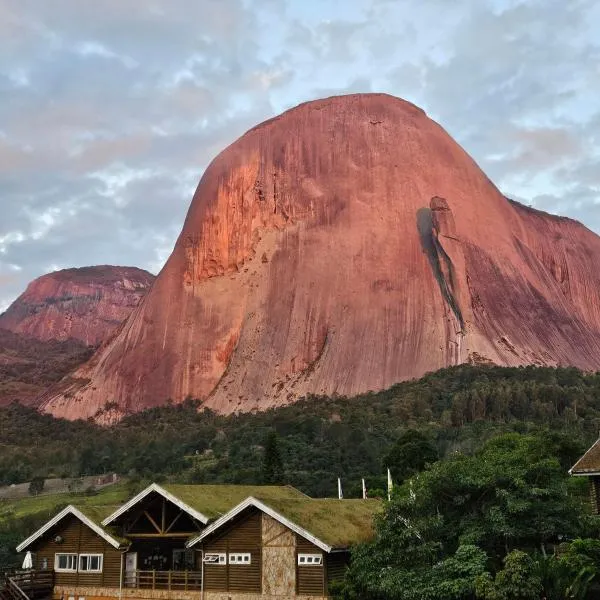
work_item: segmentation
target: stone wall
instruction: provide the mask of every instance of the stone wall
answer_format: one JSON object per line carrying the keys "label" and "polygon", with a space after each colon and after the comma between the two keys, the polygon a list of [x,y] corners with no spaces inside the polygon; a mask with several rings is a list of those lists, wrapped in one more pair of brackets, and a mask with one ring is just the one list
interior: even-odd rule
{"label": "stone wall", "polygon": [[[184,592],[178,591],[123,589],[121,597],[125,600],[326,600],[322,597],[310,596],[297,596],[293,593],[288,595],[249,594],[226,592],[204,592],[203,596],[201,592]],[[78,600],[83,597],[87,600],[106,600],[110,599],[119,600],[119,590],[114,588],[102,588],[55,586],[53,600],[68,600],[70,596]]]}
{"label": "stone wall", "polygon": [[276,520],[263,513],[262,518],[262,550],[263,558],[262,587],[263,597],[278,597],[285,596],[296,597],[296,541],[295,534]]}
{"label": "stone wall", "polygon": [[[68,600],[70,596],[78,600],[83,597],[86,600],[105,600],[109,599],[138,600],[201,600],[203,594],[199,591],[180,591],[133,589],[127,588],[120,590],[116,588],[85,587],[55,586],[53,596],[53,600]],[[205,598],[209,597],[205,592]]]}

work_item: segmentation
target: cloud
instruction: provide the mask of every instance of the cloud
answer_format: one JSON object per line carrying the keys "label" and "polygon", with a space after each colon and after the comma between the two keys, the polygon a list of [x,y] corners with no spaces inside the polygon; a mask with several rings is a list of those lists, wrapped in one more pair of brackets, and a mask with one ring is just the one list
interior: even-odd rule
{"label": "cloud", "polygon": [[600,91],[600,49],[593,25],[600,20],[600,6],[591,0],[494,0],[445,2],[441,0],[303,0],[105,0],[96,3],[73,0],[0,0],[0,310],[34,278],[53,268],[107,263],[132,264],[157,271],[168,255],[179,232],[191,197],[204,168],[218,152],[256,123],[302,101],[338,93],[382,90],[420,104],[460,142],[508,196],[578,218],[599,232],[600,114],[596,100]]}

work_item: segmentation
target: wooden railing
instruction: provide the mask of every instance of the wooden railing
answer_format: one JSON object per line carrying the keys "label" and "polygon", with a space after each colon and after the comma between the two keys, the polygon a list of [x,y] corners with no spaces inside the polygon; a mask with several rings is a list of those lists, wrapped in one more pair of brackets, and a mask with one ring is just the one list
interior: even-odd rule
{"label": "wooden railing", "polygon": [[138,571],[125,574],[125,587],[129,588],[185,591],[192,590],[200,590],[202,586],[202,573],[199,571],[158,571],[154,570],[146,571]]}
{"label": "wooden railing", "polygon": [[7,574],[4,583],[4,596],[7,596],[13,600],[39,600],[51,597],[54,584],[54,571],[38,571],[30,570],[28,571],[19,571]]}

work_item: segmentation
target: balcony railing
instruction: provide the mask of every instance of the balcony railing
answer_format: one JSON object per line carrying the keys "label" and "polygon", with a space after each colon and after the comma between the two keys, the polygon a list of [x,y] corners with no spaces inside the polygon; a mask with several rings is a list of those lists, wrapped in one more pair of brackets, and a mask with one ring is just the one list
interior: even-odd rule
{"label": "balcony railing", "polygon": [[179,591],[198,590],[202,589],[202,573],[199,571],[168,571],[146,570],[136,570],[138,571],[126,573],[124,583],[126,588],[130,588],[160,590],[175,590]]}
{"label": "balcony railing", "polygon": [[5,578],[3,591],[13,600],[34,600],[51,597],[54,583],[54,571],[41,571],[29,570],[27,571],[18,571],[6,574]]}

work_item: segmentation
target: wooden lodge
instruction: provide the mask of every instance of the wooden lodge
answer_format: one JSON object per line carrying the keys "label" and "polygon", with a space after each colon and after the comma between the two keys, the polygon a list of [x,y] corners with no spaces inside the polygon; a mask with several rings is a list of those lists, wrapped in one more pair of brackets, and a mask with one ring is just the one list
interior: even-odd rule
{"label": "wooden lodge", "polygon": [[45,597],[57,600],[145,599],[170,600],[222,600],[295,599],[316,600],[328,598],[332,582],[342,577],[352,545],[369,539],[372,534],[372,519],[380,504],[375,500],[313,499],[288,486],[177,485],[152,484],[122,506],[98,508],[67,506],[17,547],[18,551],[32,553],[33,569],[8,579],[2,593],[6,600],[39,600],[41,586],[46,590]]}
{"label": "wooden lodge", "polygon": [[584,476],[589,478],[590,486],[590,500],[593,513],[597,515],[600,514],[600,440],[599,438],[575,464],[568,472],[574,476]]}

